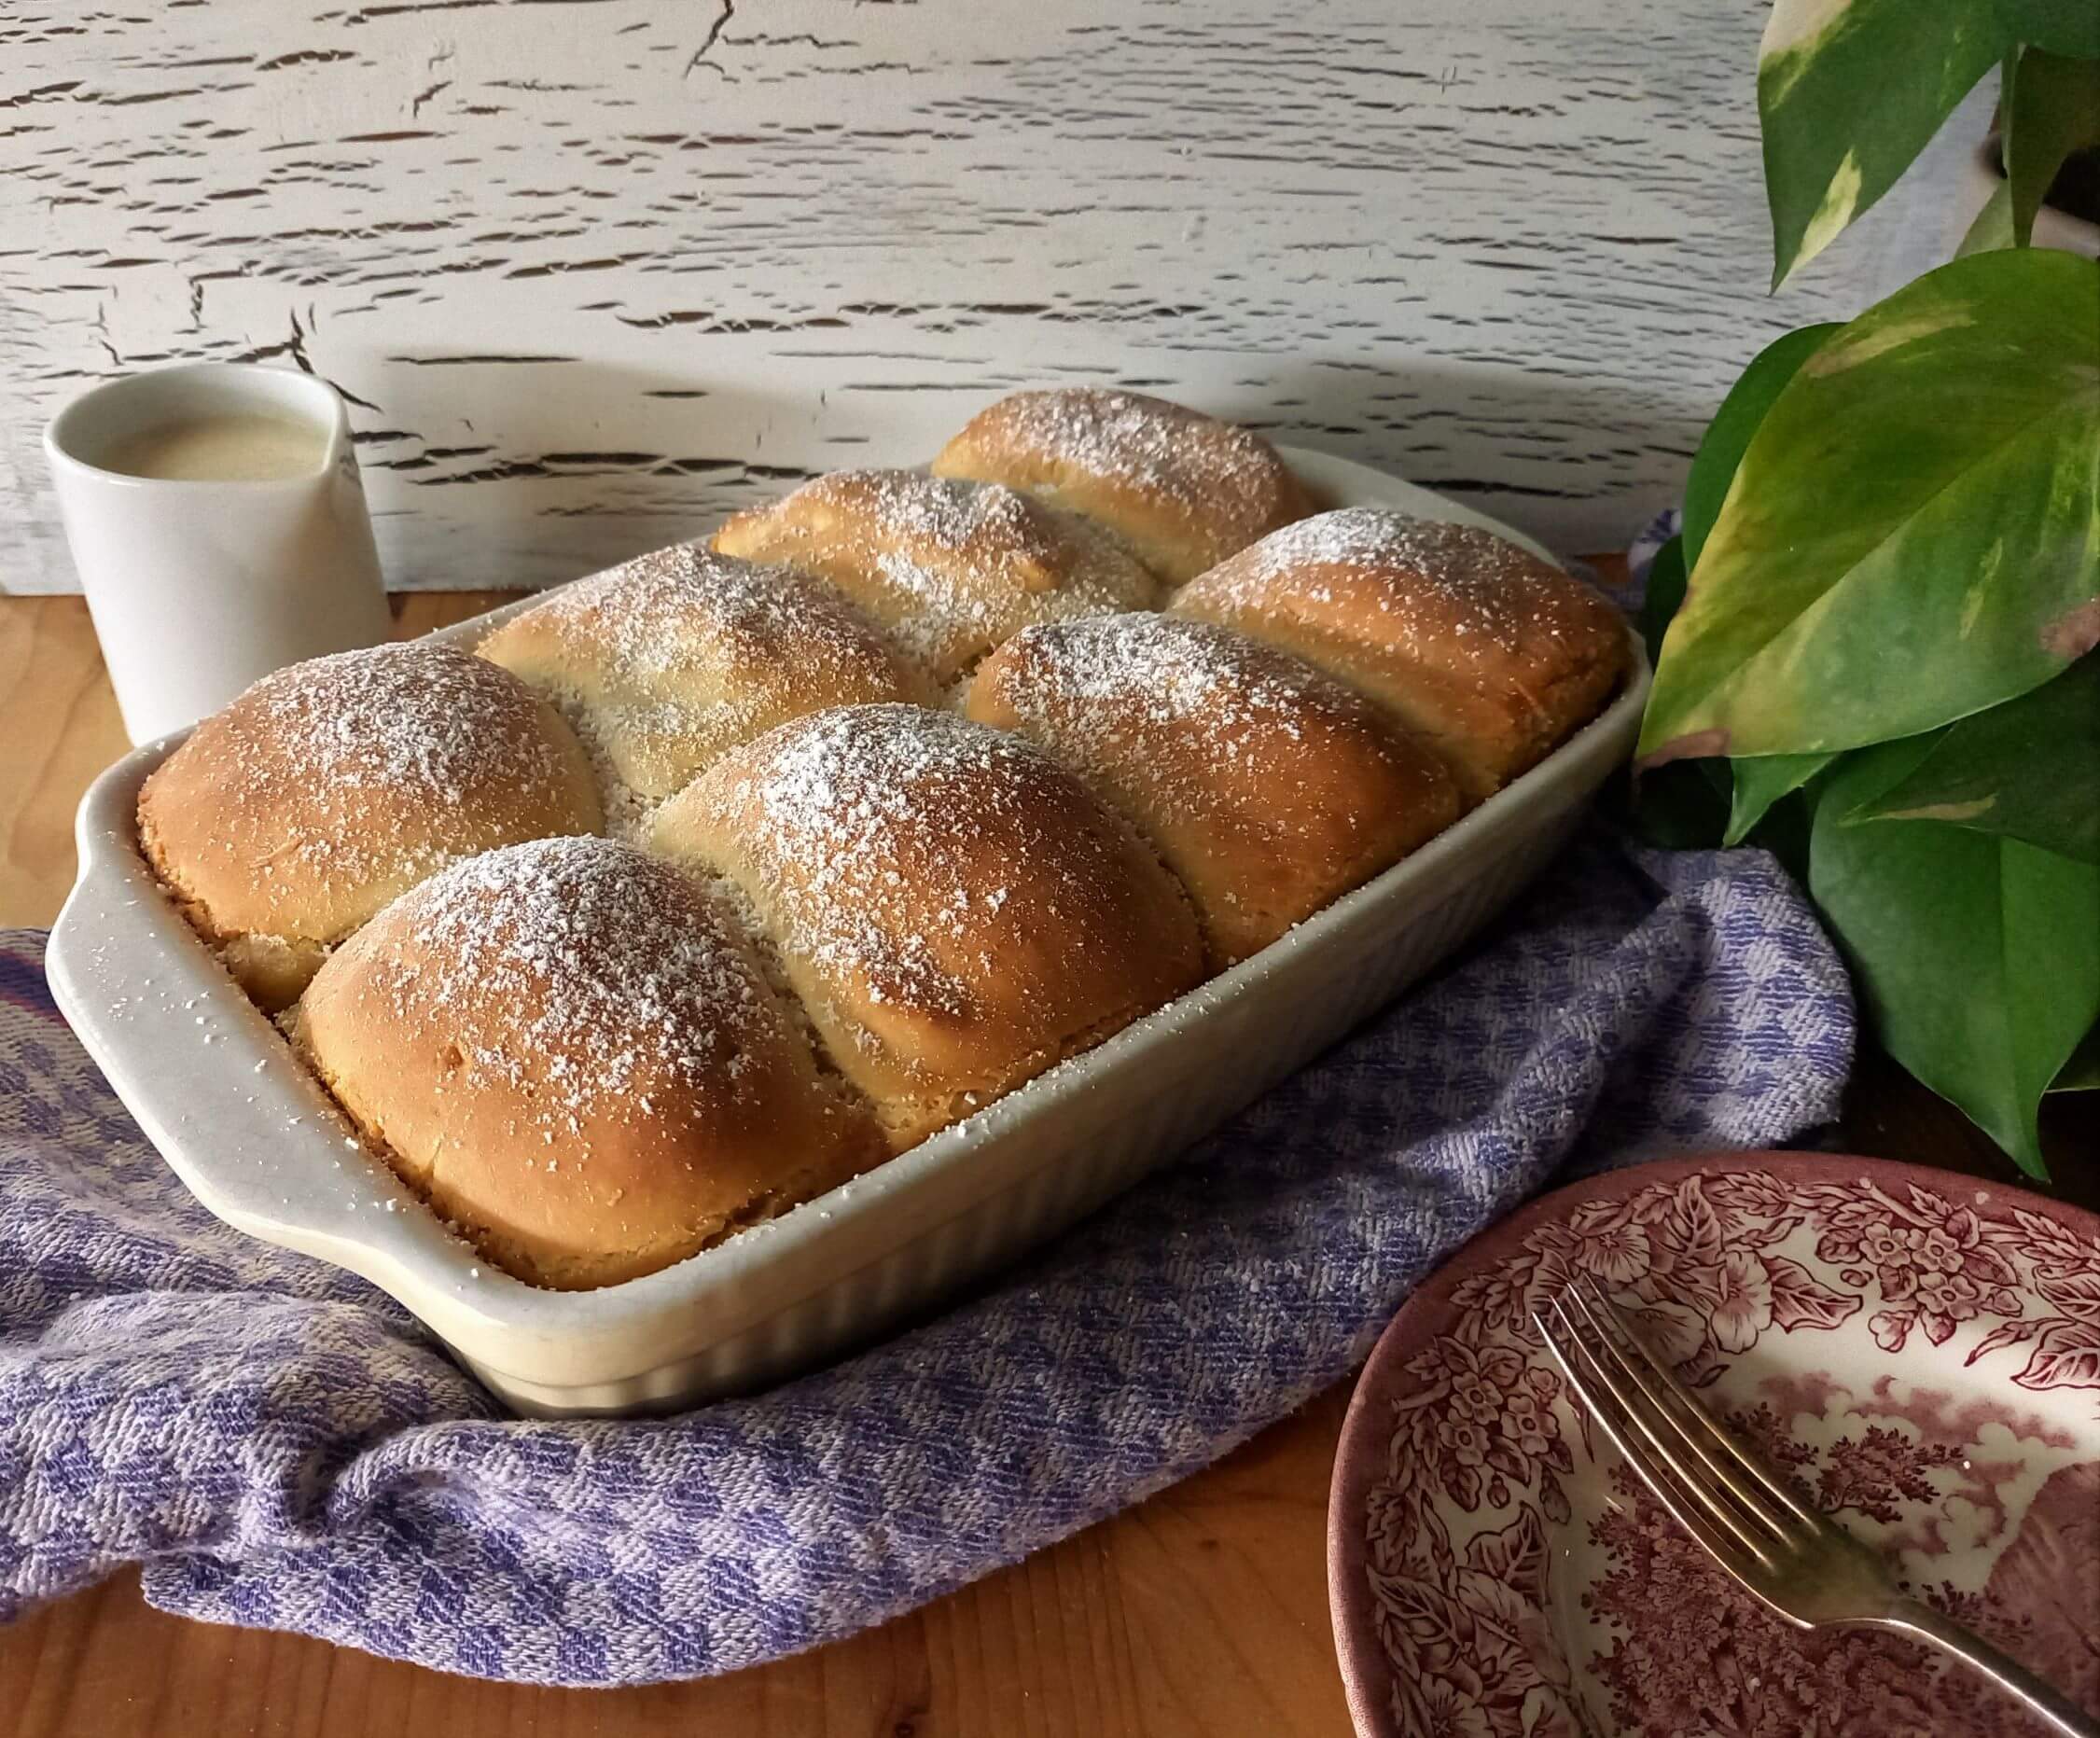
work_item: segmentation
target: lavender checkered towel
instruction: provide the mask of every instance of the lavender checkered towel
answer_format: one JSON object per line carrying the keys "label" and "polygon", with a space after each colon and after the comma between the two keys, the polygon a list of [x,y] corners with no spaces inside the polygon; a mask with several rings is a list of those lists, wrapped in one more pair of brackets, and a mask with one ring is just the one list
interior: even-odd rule
{"label": "lavender checkered towel", "polygon": [[633,1683],[725,1671],[810,1647],[904,1610],[1106,1516],[1206,1464],[1349,1370],[1425,1269],[1570,1161],[1593,1164],[1668,1148],[1773,1144],[1835,1116],[1853,1024],[1844,975],[1798,893],[1761,853],[1649,855],[1592,836],[1563,859],[1482,949],[978,1300],[842,1365],[764,1395],[656,1423],[508,1421],[403,1310],[355,1278],[226,1230],[195,1205],[145,1142],[57,1017],[42,982],[40,936],[0,933],[0,1619],[139,1560],[153,1604],[201,1619],[288,1629],[461,1673],[573,1686]]}

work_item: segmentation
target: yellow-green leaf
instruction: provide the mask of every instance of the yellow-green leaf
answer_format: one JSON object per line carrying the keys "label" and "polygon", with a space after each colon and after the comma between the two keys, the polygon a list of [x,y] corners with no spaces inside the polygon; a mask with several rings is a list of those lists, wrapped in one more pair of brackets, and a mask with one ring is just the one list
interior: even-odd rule
{"label": "yellow-green leaf", "polygon": [[1773,341],[1754,358],[1731,389],[1703,438],[1687,480],[1683,511],[1683,560],[1687,568],[1695,567],[1750,441],[1782,390],[1829,336],[1842,328],[1833,322],[1796,329]]}
{"label": "yellow-green leaf", "polygon": [[1807,783],[1832,761],[1834,756],[1818,754],[1803,756],[1768,756],[1731,761],[1732,781],[1731,815],[1723,837],[1724,845],[1738,845],[1758,825],[1775,802]]}
{"label": "yellow-green leaf", "polygon": [[1774,238],[1774,287],[1817,253],[1894,184],[1967,92],[2015,41],[1996,10],[1972,0],[1775,0],[1761,44],[1758,80],[1767,190]]}
{"label": "yellow-green leaf", "polygon": [[1687,580],[1685,543],[1681,535],[1670,538],[1660,548],[1648,567],[1637,623],[1651,663],[1658,655],[1669,622],[1683,600]]}
{"label": "yellow-green leaf", "polygon": [[1940,734],[1914,770],[1844,819],[1849,826],[1877,819],[1928,820],[2012,837],[2078,860],[2100,865],[2100,657],[2088,656],[2051,682],[2024,695],[1964,719]]}
{"label": "yellow-green leaf", "polygon": [[1812,833],[1809,885],[1850,961],[1882,1043],[1920,1081],[1958,1105],[2033,1175],[2046,1175],[2036,1129],[2037,1103],[2100,1013],[2100,870],[2022,842],[1933,821],[1882,820],[1853,827],[1843,822],[1913,768],[1931,743],[1891,743],[1848,758],[1821,790]]}
{"label": "yellow-green leaf", "polygon": [[1754,436],[1665,639],[1640,744],[1645,758],[1824,754],[1919,733],[2038,687],[2100,640],[2100,263],[2052,251],[2021,250],[1960,258],[1914,283],[1830,336],[1784,389]]}
{"label": "yellow-green leaf", "polygon": [[2000,179],[1989,198],[1974,218],[1955,251],[1957,257],[2011,247],[2016,244],[2012,228],[2010,187],[2007,181]]}

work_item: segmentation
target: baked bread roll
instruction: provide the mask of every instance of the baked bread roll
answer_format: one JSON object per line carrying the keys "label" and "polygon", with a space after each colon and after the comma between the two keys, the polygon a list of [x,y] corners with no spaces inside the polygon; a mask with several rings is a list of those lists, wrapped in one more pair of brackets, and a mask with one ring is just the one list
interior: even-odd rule
{"label": "baked bread roll", "polygon": [[1120,537],[1098,524],[1002,488],[936,479],[915,470],[862,470],[833,473],[806,483],[775,504],[732,516],[716,534],[714,548],[726,554],[801,567],[829,580],[895,634],[944,683],[952,681],[993,647],[1028,624],[1151,606],[1159,600],[1154,578]]}
{"label": "baked bread roll", "polygon": [[1368,700],[1297,657],[1206,623],[1140,614],[1025,629],[980,664],[967,696],[967,716],[1030,736],[1134,823],[1190,894],[1204,932],[1210,966],[1218,970],[1259,950],[1303,919],[1402,857],[1456,818],[1458,793],[1441,763]]}
{"label": "baked bread roll", "polygon": [[727,750],[791,717],[828,706],[880,701],[933,702],[933,686],[901,651],[823,581],[791,569],[753,565],[689,544],[654,551],[570,586],[494,631],[478,650],[556,700],[625,786],[651,801],[668,797]]}
{"label": "baked bread roll", "polygon": [[565,1290],[608,1285],[651,1272],[832,1187],[884,1155],[868,1110],[818,1073],[807,1043],[727,915],[678,869],[606,839],[561,839],[512,846],[458,864],[400,898],[327,959],[289,1021],[295,1042],[365,1135],[410,1186],[496,1266],[534,1285]]}
{"label": "baked bread roll", "polygon": [[563,720],[513,674],[448,646],[414,643],[327,656],[287,667],[260,680],[197,729],[144,783],[136,811],[141,846],[154,869],[252,998],[271,1011],[293,1001],[331,947],[407,889],[460,858],[520,840],[598,831],[604,820],[587,757]]}
{"label": "baked bread roll", "polygon": [[1534,764],[1599,710],[1628,667],[1624,621],[1602,595],[1551,563],[1484,530],[1373,507],[1353,507],[1316,516],[1275,533],[1182,588],[1170,608],[1175,615],[1218,623],[1297,652],[1373,696],[1445,758],[1469,802],[1480,800]]}
{"label": "baked bread roll", "polygon": [[950,441],[932,465],[935,475],[1005,483],[1099,519],[1121,533],[1162,580],[1176,586],[1275,529],[1314,511],[1314,504],[1273,448],[1253,432],[1173,403],[1135,393],[1091,387],[1015,393],[982,410]]}
{"label": "baked bread roll", "polygon": [[839,1070],[870,1100],[898,1151],[1193,987],[1202,973],[1201,939],[1186,897],[1126,824],[1034,744],[947,713],[884,704],[820,713],[787,724],[728,755],[656,814],[653,847],[730,883],[750,909]]}

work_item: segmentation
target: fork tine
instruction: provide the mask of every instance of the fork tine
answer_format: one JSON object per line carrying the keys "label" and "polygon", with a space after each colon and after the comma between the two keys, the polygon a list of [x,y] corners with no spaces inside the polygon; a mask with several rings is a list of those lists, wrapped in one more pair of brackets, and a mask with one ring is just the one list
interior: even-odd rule
{"label": "fork tine", "polygon": [[[1746,1477],[1800,1522],[1813,1527],[1822,1525],[1821,1514],[1804,1506],[1778,1475],[1728,1433],[1668,1366],[1650,1350],[1619,1308],[1599,1289],[1579,1281],[1572,1288],[1590,1318],[1633,1365],[1633,1376],[1664,1411],[1672,1415],[1716,1476],[1731,1483],[1730,1469],[1739,1478]],[[1789,1524],[1785,1515],[1773,1514],[1767,1507],[1754,1503],[1754,1494],[1738,1492],[1739,1498],[1777,1532]],[[1727,1460],[1727,1470],[1706,1452],[1708,1442]],[[1642,1367],[1657,1380],[1652,1384],[1642,1377]]]}
{"label": "fork tine", "polygon": [[[1639,1393],[1645,1405],[1637,1410],[1641,1424],[1665,1432],[1705,1468],[1707,1478],[1701,1481],[1709,1501],[1727,1509],[1764,1535],[1760,1550],[1766,1555],[1799,1543],[1793,1520],[1766,1501],[1744,1451],[1716,1425],[1680,1383],[1659,1383],[1642,1373],[1644,1365],[1651,1371],[1658,1367],[1626,1320],[1601,1290],[1578,1279],[1563,1297],[1564,1306],[1570,1298],[1613,1356],[1613,1365]],[[1682,1414],[1695,1411],[1705,1429],[1692,1430]]]}
{"label": "fork tine", "polygon": [[1637,1438],[1621,1429],[1602,1392],[1581,1373],[1571,1347],[1580,1342],[1564,1313],[1564,1333],[1557,1336],[1550,1321],[1536,1312],[1532,1318],[1551,1356],[1565,1373],[1577,1398],[1626,1462],[1682,1528],[1732,1575],[1740,1576],[1741,1548],[1694,1507],[1680,1500],[1670,1481],[1659,1473]]}
{"label": "fork tine", "polygon": [[[1774,1510],[1765,1497],[1765,1481],[1759,1481],[1740,1447],[1718,1428],[1681,1385],[1654,1379],[1657,1364],[1608,1298],[1578,1281],[1565,1293],[1613,1353],[1619,1365],[1648,1403],[1646,1415],[1673,1435],[1701,1464],[1734,1505],[1776,1539],[1784,1542],[1790,1522],[1787,1513]],[[1707,1428],[1698,1429],[1683,1414],[1695,1411]]]}
{"label": "fork tine", "polygon": [[[1634,1399],[1627,1373],[1615,1371],[1581,1332],[1560,1297],[1550,1305],[1565,1328],[1567,1345],[1560,1345],[1549,1324],[1537,1314],[1533,1318],[1577,1393],[1627,1462],[1680,1524],[1726,1564],[1739,1547],[1768,1568],[1775,1567],[1770,1538],[1760,1538],[1704,1482],[1680,1448],[1674,1449]],[[1588,1363],[1594,1380],[1586,1382],[1577,1365],[1576,1353]],[[1610,1408],[1599,1403],[1599,1387],[1612,1399]],[[1737,1542],[1730,1547],[1719,1538],[1722,1529]]]}

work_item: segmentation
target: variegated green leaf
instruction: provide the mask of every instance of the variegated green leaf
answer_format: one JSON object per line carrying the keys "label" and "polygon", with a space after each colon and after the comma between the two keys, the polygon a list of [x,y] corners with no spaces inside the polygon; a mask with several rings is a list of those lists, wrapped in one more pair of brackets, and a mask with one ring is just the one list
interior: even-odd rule
{"label": "variegated green leaf", "polygon": [[[1617,787],[1624,799],[1619,814],[1645,842],[1671,849],[1707,849],[1718,842],[1729,808],[1729,775],[1725,761],[1701,760],[1662,767]],[[1668,538],[1654,557],[1647,574],[1638,624],[1651,663],[1684,593],[1686,577],[1683,536]]]}
{"label": "variegated green leaf", "polygon": [[2062,253],[2025,249],[1961,258],[1926,275],[1830,336],[1783,391],[1752,439],[1664,643],[1640,744],[1643,756],[1820,754],[1917,734],[2036,688],[2100,640],[2100,263]]}
{"label": "variegated green leaf", "polygon": [[1974,218],[1955,250],[1955,257],[2012,247],[2016,244],[2012,228],[2010,187],[2007,181],[2000,179],[1989,198]]}
{"label": "variegated green leaf", "polygon": [[1832,761],[1835,756],[1816,754],[1802,756],[1769,756],[1739,759],[1730,762],[1733,784],[1731,813],[1722,843],[1737,845],[1756,827],[1774,803],[1807,783]]}
{"label": "variegated green leaf", "polygon": [[1682,534],[1666,540],[1651,562],[1646,580],[1637,623],[1651,664],[1659,652],[1669,623],[1683,601],[1687,580],[1687,558]]}
{"label": "variegated green leaf", "polygon": [[1996,8],[2007,33],[2016,41],[2034,45],[2055,54],[2090,59],[2100,59],[2100,7],[2088,0],[1996,0]]}
{"label": "variegated green leaf", "polygon": [[1809,888],[1849,958],[1883,1045],[1923,1083],[1957,1105],[2032,1175],[2045,1175],[2036,1121],[2039,1100],[2100,1013],[2100,870],[2019,841],[1931,821],[1884,820],[1855,827],[1842,822],[1914,768],[1930,743],[1891,743],[1849,758],[1821,790],[1812,835]]}
{"label": "variegated green leaf", "polygon": [[2053,1092],[2077,1092],[2100,1091],[2100,1025],[2094,1025],[2059,1071],[2049,1090]]}
{"label": "variegated green leaf", "polygon": [[2014,41],[1996,8],[1978,0],[1775,0],[1759,51],[1759,88],[1767,191],[1774,235],[1774,287],[1815,256],[1894,184],[1957,104]]}
{"label": "variegated green leaf", "polygon": [[[2012,231],[2016,244],[2028,245],[2035,217],[2060,169],[2071,152],[2100,144],[2100,61],[2072,60],[2030,48],[2020,56],[2011,76],[2003,136]],[[2094,0],[2094,10],[2100,13],[2100,0]]]}
{"label": "variegated green leaf", "polygon": [[1687,480],[1683,511],[1683,559],[1688,570],[1695,566],[1751,439],[1781,391],[1826,339],[1840,327],[1828,322],[1788,332],[1759,352],[1731,389],[1703,438]]}
{"label": "variegated green leaf", "polygon": [[[1787,333],[1759,353],[1731,390],[1703,438],[1689,476],[1685,494],[1683,543],[1685,560],[1694,563],[1718,516],[1748,445],[1781,391],[1838,326],[1829,322]],[[1741,843],[1775,802],[1803,784],[1831,758],[1826,756],[1781,756],[1731,762],[1729,777],[1731,810],[1721,842],[1729,846]],[[1686,586],[1681,580],[1671,615],[1681,603]],[[1651,663],[1659,654],[1659,647],[1650,646]]]}
{"label": "variegated green leaf", "polygon": [[[2086,863],[2100,864],[2100,657],[2088,656],[2060,676],[2027,694],[1964,719],[1944,731],[1912,772],[1843,819],[1848,826],[1877,819],[1928,820],[2012,837]],[[1763,762],[1737,763],[1738,804],[1743,767]]]}

